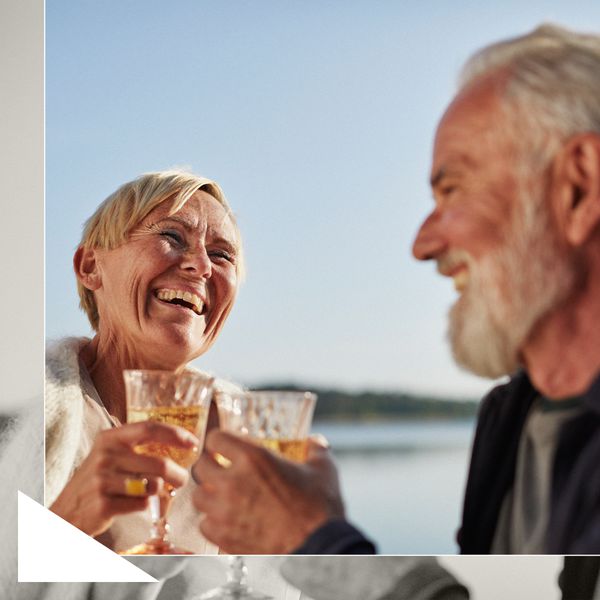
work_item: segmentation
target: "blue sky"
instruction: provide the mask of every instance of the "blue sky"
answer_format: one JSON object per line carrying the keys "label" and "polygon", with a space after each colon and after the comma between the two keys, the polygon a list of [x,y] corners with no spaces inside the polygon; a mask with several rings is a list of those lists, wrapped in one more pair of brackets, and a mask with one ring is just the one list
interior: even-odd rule
{"label": "blue sky", "polygon": [[245,242],[249,275],[219,341],[196,365],[246,384],[286,380],[356,389],[375,388],[477,397],[491,385],[454,367],[445,341],[446,313],[455,296],[451,282],[437,276],[433,266],[416,263],[409,252],[416,229],[432,204],[427,182],[433,132],[446,104],[451,99],[459,67],[474,50],[490,42],[525,32],[545,20],[588,31],[600,23],[600,4],[597,0],[516,2],[436,1],[181,1],[46,1],[46,329],[48,337],[89,334],[89,327],[78,306],[71,260],[84,221],[111,191],[143,172],[182,165],[220,182],[237,216]]}

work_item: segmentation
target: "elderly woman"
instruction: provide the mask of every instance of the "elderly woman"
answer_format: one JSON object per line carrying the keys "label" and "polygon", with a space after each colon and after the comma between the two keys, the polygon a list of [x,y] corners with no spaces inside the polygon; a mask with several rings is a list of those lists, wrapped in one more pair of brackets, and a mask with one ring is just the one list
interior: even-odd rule
{"label": "elderly woman", "polygon": [[[200,442],[182,428],[146,423],[127,424],[123,370],[132,368],[184,371],[190,361],[204,354],[214,343],[232,307],[244,269],[240,233],[222,191],[216,183],[186,172],[167,171],[147,174],[122,186],[103,202],[87,223],[73,261],[81,304],[95,332],[94,338],[66,338],[52,345],[47,352],[46,399],[46,504],[58,515],[115,550],[124,551],[149,537],[148,497],[166,482],[180,489],[170,512],[170,524],[177,542],[196,553],[215,553],[217,548],[204,540],[197,527],[198,515],[190,501],[186,470],[167,458],[141,456],[133,451],[134,445],[150,437],[154,440],[189,449]],[[127,480],[145,478],[146,490],[130,491]]]}

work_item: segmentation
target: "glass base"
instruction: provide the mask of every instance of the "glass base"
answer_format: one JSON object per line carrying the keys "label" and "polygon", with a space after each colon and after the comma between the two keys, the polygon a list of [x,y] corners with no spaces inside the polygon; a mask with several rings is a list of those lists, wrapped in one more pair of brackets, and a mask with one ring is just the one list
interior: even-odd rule
{"label": "glass base", "polygon": [[251,588],[244,584],[240,584],[236,582],[228,582],[228,583],[219,588],[211,590],[199,596],[196,600],[273,600],[273,597],[258,592],[254,592]]}
{"label": "glass base", "polygon": [[138,545],[118,553],[121,555],[192,555],[195,553],[190,551],[176,546],[170,542],[167,542],[158,540],[156,541],[152,540]]}

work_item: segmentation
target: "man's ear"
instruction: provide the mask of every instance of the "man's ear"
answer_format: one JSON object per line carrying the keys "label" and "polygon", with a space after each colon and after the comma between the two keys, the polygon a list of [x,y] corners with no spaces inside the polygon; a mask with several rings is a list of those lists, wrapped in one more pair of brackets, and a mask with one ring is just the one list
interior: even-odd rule
{"label": "man's ear", "polygon": [[102,283],[100,274],[96,258],[96,253],[94,249],[80,246],[75,253],[73,259],[74,270],[78,280],[84,287],[92,291],[99,289]]}
{"label": "man's ear", "polygon": [[561,152],[560,184],[558,206],[558,212],[567,241],[574,246],[581,246],[591,237],[600,224],[600,135],[592,132],[578,135],[570,139]]}

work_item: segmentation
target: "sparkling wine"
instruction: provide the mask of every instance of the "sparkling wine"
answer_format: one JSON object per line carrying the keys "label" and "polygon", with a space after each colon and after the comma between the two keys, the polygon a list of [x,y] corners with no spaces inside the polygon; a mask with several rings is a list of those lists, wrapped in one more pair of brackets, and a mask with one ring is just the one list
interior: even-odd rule
{"label": "sparkling wine", "polygon": [[267,438],[265,439],[254,440],[264,447],[281,455],[287,459],[297,462],[305,462],[307,455],[307,439],[277,439]]}
{"label": "sparkling wine", "polygon": [[[126,393],[128,423],[149,421],[182,427],[198,437],[200,449],[204,438],[214,379],[198,372],[188,371],[177,373],[170,371],[132,369],[123,371]],[[169,526],[167,517],[171,502],[176,493],[172,485],[165,482],[164,486],[149,498],[149,505],[152,524],[149,540],[120,553],[124,554],[192,554],[189,550],[176,546],[169,538]],[[191,466],[196,459],[198,450],[191,448],[184,448],[159,442],[150,435],[148,439],[139,438],[134,447],[135,452],[148,456],[166,458],[172,460],[185,468]],[[136,478],[141,478],[143,473],[134,474]]]}
{"label": "sparkling wine", "polygon": [[[254,438],[248,438],[253,442],[266,448],[280,455],[289,460],[297,462],[305,462],[307,454],[307,440],[262,438],[258,439]],[[219,453],[215,453],[214,456],[215,461],[224,468],[229,468],[232,463],[228,458]]]}
{"label": "sparkling wine", "polygon": [[[146,421],[153,421],[180,426],[191,432],[202,440],[205,422],[208,416],[208,410],[201,406],[163,406],[143,408],[129,408],[127,420],[131,423]],[[159,442],[150,441],[145,443],[136,445],[134,449],[137,453],[151,456],[166,457],[171,459],[180,465],[187,468],[193,464],[198,456],[196,450],[180,448]]]}

